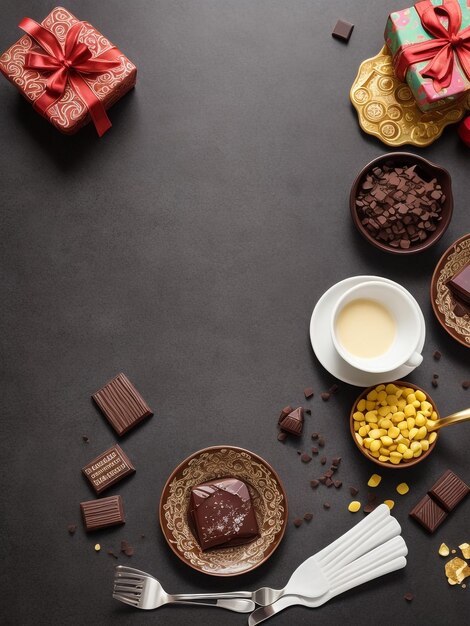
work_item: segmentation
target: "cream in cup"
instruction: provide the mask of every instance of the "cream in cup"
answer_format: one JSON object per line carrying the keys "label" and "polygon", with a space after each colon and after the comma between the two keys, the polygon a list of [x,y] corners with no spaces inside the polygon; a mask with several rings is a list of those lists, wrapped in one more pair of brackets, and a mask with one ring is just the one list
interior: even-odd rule
{"label": "cream in cup", "polygon": [[367,281],[349,289],[339,299],[334,308],[331,323],[331,333],[334,345],[337,351],[344,360],[357,369],[373,373],[390,372],[404,365],[414,368],[422,362],[423,356],[415,351],[422,331],[422,325],[417,304],[413,300],[410,295],[398,286],[388,282]]}

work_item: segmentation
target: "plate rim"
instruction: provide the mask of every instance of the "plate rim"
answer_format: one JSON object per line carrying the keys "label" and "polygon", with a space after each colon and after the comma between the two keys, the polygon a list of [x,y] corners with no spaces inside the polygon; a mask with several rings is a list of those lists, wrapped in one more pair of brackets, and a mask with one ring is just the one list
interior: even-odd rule
{"label": "plate rim", "polygon": [[453,242],[445,251],[440,258],[435,267],[431,278],[430,289],[430,296],[432,308],[436,319],[445,331],[456,341],[465,347],[470,348],[470,344],[464,341],[459,335],[455,334],[453,329],[449,327],[441,317],[440,311],[437,308],[435,301],[435,296],[437,296],[437,289],[436,289],[438,277],[438,271],[441,272],[448,259],[448,257],[458,244],[465,240],[470,239],[470,233],[466,233]]}
{"label": "plate rim", "polygon": [[[196,571],[210,576],[221,577],[232,577],[246,574],[254,570],[266,562],[274,553],[280,545],[285,534],[289,513],[287,495],[283,484],[278,474],[271,464],[257,454],[247,449],[228,444],[226,445],[213,445],[199,450],[191,454],[177,465],[173,470],[166,481],[161,493],[158,509],[158,514],[161,531],[166,542],[173,552],[182,562]],[[205,571],[189,562],[173,544],[168,538],[165,530],[163,510],[164,498],[166,492],[171,482],[181,469],[188,464],[192,459],[197,457],[204,453],[221,450],[224,449],[232,450],[238,453],[246,453],[263,464],[271,471],[283,497],[285,504],[285,512],[283,516],[283,524],[279,532],[274,546],[270,552],[259,562],[240,572],[228,572],[226,573]]]}

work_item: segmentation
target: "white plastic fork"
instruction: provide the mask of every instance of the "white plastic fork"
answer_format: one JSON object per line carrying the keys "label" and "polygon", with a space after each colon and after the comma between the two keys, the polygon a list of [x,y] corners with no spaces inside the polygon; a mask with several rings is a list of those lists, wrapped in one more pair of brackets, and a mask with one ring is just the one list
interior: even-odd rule
{"label": "white plastic fork", "polygon": [[364,583],[406,566],[406,555],[408,551],[403,538],[397,536],[347,565],[340,570],[336,576],[328,580],[328,588],[321,596],[310,598],[294,595],[285,595],[271,605],[258,608],[249,616],[248,626],[256,626],[272,616],[290,606],[299,605],[316,608],[324,604],[336,596]]}

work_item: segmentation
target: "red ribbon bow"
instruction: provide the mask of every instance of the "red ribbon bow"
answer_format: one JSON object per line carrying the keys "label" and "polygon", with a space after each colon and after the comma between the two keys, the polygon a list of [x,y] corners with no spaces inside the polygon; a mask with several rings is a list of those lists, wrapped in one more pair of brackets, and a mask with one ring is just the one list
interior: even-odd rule
{"label": "red ribbon bow", "polygon": [[[394,60],[397,77],[403,81],[409,66],[415,63],[432,59],[421,72],[422,77],[431,77],[436,91],[448,87],[451,82],[454,64],[454,52],[457,56],[461,66],[466,75],[470,80],[470,26],[460,31],[462,16],[460,6],[456,0],[445,0],[445,4],[436,7],[426,0],[415,5],[416,10],[426,31],[435,38],[430,40],[413,44],[400,48],[397,52]],[[439,17],[448,18],[447,29],[441,22]]]}
{"label": "red ribbon bow", "polygon": [[26,68],[51,72],[46,85],[46,90],[34,103],[34,108],[44,115],[50,106],[59,100],[64,93],[68,81],[84,101],[100,138],[112,125],[106,113],[104,106],[85,80],[81,74],[99,74],[117,66],[121,63],[117,57],[118,50],[114,47],[94,57],[88,47],[83,43],[77,41],[84,22],[77,22],[68,30],[63,48],[54,34],[50,31],[30,18],[24,18],[18,26],[31,36],[48,54],[28,53],[25,63]]}

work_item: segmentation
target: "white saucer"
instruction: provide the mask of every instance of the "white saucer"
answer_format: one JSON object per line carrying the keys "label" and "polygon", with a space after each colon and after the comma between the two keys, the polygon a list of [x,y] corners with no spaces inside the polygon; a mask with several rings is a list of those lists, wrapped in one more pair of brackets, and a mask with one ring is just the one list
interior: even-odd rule
{"label": "white saucer", "polygon": [[334,285],[324,293],[317,303],[313,311],[310,323],[310,336],[312,347],[322,366],[336,378],[354,386],[367,387],[400,379],[412,372],[415,368],[404,365],[393,371],[382,373],[376,373],[364,372],[355,368],[342,359],[335,349],[331,336],[330,327],[331,317],[335,304],[340,296],[347,290],[363,281],[372,280],[392,283],[399,287],[411,297],[419,310],[422,326],[420,338],[416,350],[421,353],[425,339],[425,320],[419,305],[409,292],[393,281],[379,276],[352,276]]}

